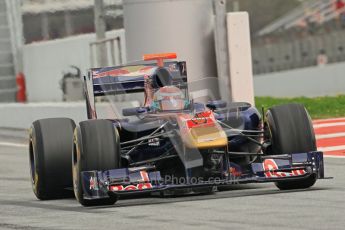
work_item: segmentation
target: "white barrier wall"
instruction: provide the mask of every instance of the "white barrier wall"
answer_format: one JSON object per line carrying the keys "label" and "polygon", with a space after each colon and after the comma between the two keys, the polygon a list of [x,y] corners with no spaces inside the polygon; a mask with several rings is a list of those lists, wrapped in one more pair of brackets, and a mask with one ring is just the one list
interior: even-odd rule
{"label": "white barrier wall", "polygon": [[249,16],[247,12],[236,12],[227,14],[228,45],[229,52],[230,70],[230,83],[231,87],[230,91],[232,100],[236,102],[248,102],[253,105],[255,104],[254,97],[253,81],[251,49],[250,36]]}
{"label": "white barrier wall", "polygon": [[[29,128],[33,121],[40,119],[49,118],[65,117],[73,119],[77,125],[80,121],[87,120],[86,106],[85,102],[61,102],[57,103],[32,103],[24,104],[18,103],[0,104],[0,112],[1,116],[0,123],[0,128],[3,127],[27,129]],[[108,103],[97,103],[96,107],[98,118],[105,119],[120,118],[124,118],[121,116],[123,108],[129,108],[139,106],[139,102],[133,101],[129,103],[116,103],[116,108]]]}
{"label": "white barrier wall", "polygon": [[[155,53],[176,52],[179,60],[187,61],[188,82],[198,81],[197,87],[193,87],[189,90],[195,91],[199,94],[206,92],[206,95],[200,98],[195,98],[197,101],[204,100],[209,97],[218,96],[218,82],[206,79],[217,76],[215,51],[214,46],[214,17],[212,1],[208,0],[180,0],[176,1],[168,0],[124,0],[124,24],[126,32],[127,56],[128,60],[140,60],[143,54],[150,53]],[[202,91],[206,88],[210,89],[208,91]]]}
{"label": "white barrier wall", "polygon": [[255,96],[287,97],[293,97],[304,96],[308,97],[325,96],[329,96],[341,94],[345,94],[345,62],[341,63],[331,64],[320,67],[312,67],[287,71],[273,73],[254,76],[254,88]]}
{"label": "white barrier wall", "polygon": [[[27,89],[27,94],[29,102],[58,101],[62,101],[62,92],[59,83],[63,76],[63,72],[69,71],[71,65],[75,65],[81,69],[82,73],[86,73],[86,70],[91,67],[90,60],[90,52],[89,43],[95,41],[95,34],[86,34],[67,38],[30,44],[23,47],[23,71],[26,77]],[[106,32],[108,38],[120,35],[122,43],[124,40],[124,30]]]}

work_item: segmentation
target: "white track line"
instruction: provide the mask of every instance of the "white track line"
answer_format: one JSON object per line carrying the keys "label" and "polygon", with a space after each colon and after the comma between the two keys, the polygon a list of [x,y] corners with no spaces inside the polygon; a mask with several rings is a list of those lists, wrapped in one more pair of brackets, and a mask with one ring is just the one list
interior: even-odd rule
{"label": "white track line", "polygon": [[329,155],[324,155],[324,158],[343,158],[344,160],[345,156]]}
{"label": "white track line", "polygon": [[345,126],[345,122],[337,122],[333,123],[329,123],[317,124],[313,125],[314,129],[317,128],[331,127],[338,126]]}
{"label": "white track line", "polygon": [[345,145],[342,145],[340,146],[323,147],[319,147],[318,150],[319,151],[327,152],[329,151],[333,151],[344,150],[345,152]]}
{"label": "white track line", "polygon": [[337,133],[325,134],[315,135],[316,139],[323,139],[332,138],[341,137],[345,137],[345,132],[339,132],[341,133]]}
{"label": "white track line", "polygon": [[24,148],[28,147],[28,144],[15,143],[9,142],[0,142],[0,146],[13,147],[21,147],[23,148],[26,147]]}
{"label": "white track line", "polygon": [[321,122],[329,122],[338,121],[345,120],[345,117],[340,117],[338,118],[334,118],[324,119],[314,120],[312,121],[316,123]]}

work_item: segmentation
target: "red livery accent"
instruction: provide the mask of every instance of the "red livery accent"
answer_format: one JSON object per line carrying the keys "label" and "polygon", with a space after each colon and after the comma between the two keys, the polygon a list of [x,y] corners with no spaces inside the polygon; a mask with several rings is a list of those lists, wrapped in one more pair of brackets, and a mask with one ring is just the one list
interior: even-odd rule
{"label": "red livery accent", "polygon": [[91,176],[89,182],[90,184],[89,189],[92,190],[94,190],[96,188],[94,178],[92,177]]}
{"label": "red livery accent", "polygon": [[133,185],[124,186],[122,185],[113,185],[109,187],[109,190],[112,191],[122,191],[139,190],[152,189],[153,187],[151,183],[139,183],[141,184]]}
{"label": "red livery accent", "polygon": [[138,185],[137,184],[137,188],[138,190],[151,189],[153,188],[151,183],[142,183]]}
{"label": "red livery accent", "polygon": [[112,186],[109,186],[109,190],[112,191],[123,191],[124,190],[124,186],[120,185],[116,185]]}
{"label": "red livery accent", "polygon": [[120,185],[115,185],[109,186],[109,190],[114,191],[122,191],[139,190],[149,189],[153,188],[152,184],[148,182],[151,181],[149,179],[148,173],[145,171],[140,171],[141,178],[140,182],[146,182],[148,183],[140,183],[136,185],[130,185],[126,186]]}
{"label": "red livery accent", "polygon": [[237,168],[231,167],[230,166],[229,171],[231,174],[232,175],[236,177],[238,177],[242,175],[243,174],[235,169]]}
{"label": "red livery accent", "polygon": [[127,186],[123,189],[127,191],[133,190],[137,190],[137,187],[133,185],[128,185],[130,186]]}
{"label": "red livery accent", "polygon": [[96,79],[96,78],[100,78],[108,76],[116,77],[117,76],[128,74],[130,73],[130,71],[123,69],[114,69],[114,70],[98,73],[94,74],[93,78]]}
{"label": "red livery accent", "polygon": [[265,177],[270,178],[284,177],[293,176],[297,176],[306,174],[306,171],[304,170],[292,170],[290,174],[290,172],[276,172],[272,171],[275,170],[279,169],[276,163],[273,159],[266,159],[263,163],[263,168],[265,172]]}
{"label": "red livery accent", "polygon": [[149,182],[149,180],[148,173],[145,171],[140,171],[140,175],[141,175],[143,183],[144,182]]}
{"label": "red livery accent", "polygon": [[214,126],[215,123],[214,118],[211,111],[203,111],[205,112],[198,113],[191,119],[187,121],[187,127],[190,128],[191,128],[202,125],[203,126]]}
{"label": "red livery accent", "polygon": [[177,54],[175,53],[161,53],[159,54],[147,54],[143,55],[143,59],[144,61],[157,60],[157,64],[159,67],[163,67],[164,65],[164,59],[173,59],[177,58]]}

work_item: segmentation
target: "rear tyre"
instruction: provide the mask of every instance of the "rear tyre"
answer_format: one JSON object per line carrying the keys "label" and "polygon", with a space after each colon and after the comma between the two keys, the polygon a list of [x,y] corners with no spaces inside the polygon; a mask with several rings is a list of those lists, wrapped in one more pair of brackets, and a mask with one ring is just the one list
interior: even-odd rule
{"label": "rear tyre", "polygon": [[[33,191],[37,198],[42,200],[62,198],[73,197],[72,184],[71,155],[71,148],[73,145],[73,131],[75,127],[73,120],[66,118],[51,118],[34,121],[30,129],[29,140],[29,148],[30,172]],[[70,190],[65,189],[70,187]]]}
{"label": "rear tyre", "polygon": [[[289,104],[272,107],[268,110],[266,114],[267,126],[268,130],[267,130],[271,140],[271,144],[270,154],[285,154],[309,152],[317,150],[315,136],[311,120],[307,110],[301,104]],[[316,175],[311,175],[310,177],[301,180],[277,182],[276,185],[280,190],[299,189],[303,189],[308,188],[314,185],[316,181]]]}
{"label": "rear tyre", "polygon": [[85,206],[108,205],[112,205],[117,201],[116,197],[111,197],[102,199],[92,200],[84,199],[82,186],[81,175],[81,171],[88,171],[97,170],[101,171],[120,168],[120,139],[117,131],[111,121],[103,120],[88,120],[86,121],[80,122],[79,126],[75,129],[74,136],[74,145],[72,157],[73,177],[73,184],[75,196],[79,203]]}

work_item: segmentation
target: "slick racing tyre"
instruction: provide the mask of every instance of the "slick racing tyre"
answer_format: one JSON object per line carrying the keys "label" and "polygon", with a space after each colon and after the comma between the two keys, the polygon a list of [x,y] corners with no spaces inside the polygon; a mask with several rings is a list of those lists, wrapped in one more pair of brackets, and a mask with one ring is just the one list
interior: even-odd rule
{"label": "slick racing tyre", "polygon": [[84,199],[81,177],[81,171],[88,171],[97,170],[101,171],[119,168],[120,166],[120,141],[118,133],[111,121],[105,120],[89,120],[81,122],[75,130],[74,135],[74,144],[72,157],[73,177],[73,184],[75,196],[79,203],[85,206],[108,205],[114,204],[117,200],[115,196],[107,198],[91,200]]}
{"label": "slick racing tyre", "polygon": [[72,184],[71,155],[71,151],[73,140],[73,131],[75,128],[75,124],[71,119],[65,118],[50,118],[34,121],[30,129],[29,140],[29,154],[31,178],[33,191],[37,198],[43,200],[60,198],[73,197]]}
{"label": "slick racing tyre", "polygon": [[[306,109],[301,104],[288,104],[273,107],[268,110],[266,114],[268,133],[270,137],[272,146],[270,152],[273,154],[284,154],[308,152],[317,150],[314,131],[310,117]],[[276,185],[280,190],[297,189],[301,189],[308,188],[314,185],[316,181],[316,175],[312,175],[305,179],[290,181],[285,181],[277,182]]]}

